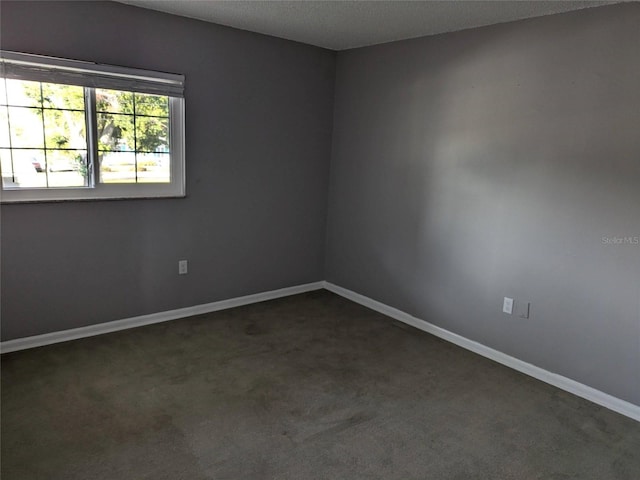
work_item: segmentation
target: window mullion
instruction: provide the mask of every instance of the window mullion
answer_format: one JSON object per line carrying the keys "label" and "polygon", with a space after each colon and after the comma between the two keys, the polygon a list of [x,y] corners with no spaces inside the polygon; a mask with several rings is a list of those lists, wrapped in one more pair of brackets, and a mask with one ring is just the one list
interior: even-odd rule
{"label": "window mullion", "polygon": [[40,112],[42,125],[43,141],[44,160],[45,166],[45,175],[47,189],[49,186],[49,173],[50,169],[47,151],[47,134],[45,125],[44,106],[44,100],[42,83],[39,83],[40,99]]}
{"label": "window mullion", "polygon": [[98,149],[97,126],[96,99],[95,88],[85,87],[85,115],[87,127],[87,135],[88,149],[87,154],[88,186],[94,188],[99,185],[99,164]]}

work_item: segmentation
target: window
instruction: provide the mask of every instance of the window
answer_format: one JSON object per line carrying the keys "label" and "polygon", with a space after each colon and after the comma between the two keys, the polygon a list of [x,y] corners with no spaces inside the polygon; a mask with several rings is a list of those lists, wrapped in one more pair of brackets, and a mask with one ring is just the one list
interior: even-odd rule
{"label": "window", "polygon": [[2,202],[18,202],[89,199],[167,197],[184,196],[184,121],[183,76],[3,51],[0,56],[0,161]]}

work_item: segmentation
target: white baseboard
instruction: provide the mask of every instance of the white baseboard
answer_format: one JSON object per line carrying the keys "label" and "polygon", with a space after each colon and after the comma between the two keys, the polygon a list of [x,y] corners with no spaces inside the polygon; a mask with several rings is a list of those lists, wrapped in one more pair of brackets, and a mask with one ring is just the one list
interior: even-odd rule
{"label": "white baseboard", "polygon": [[0,343],[0,352],[5,353],[88,337],[177,319],[226,309],[321,289],[325,286],[322,281],[270,291],[199,305],[145,315],[61,331],[11,340]]}
{"label": "white baseboard", "polygon": [[548,371],[456,334],[399,310],[347,289],[325,281],[324,288],[345,298],[438,337],[518,371],[616,412],[640,422],[640,406],[631,403],[615,397],[566,377]]}
{"label": "white baseboard", "polygon": [[72,329],[0,342],[0,353],[6,353],[143,326],[231,308],[288,296],[324,288],[343,297],[426,332],[549,384],[640,422],[640,407],[568,378],[548,371],[461,336],[370,298],[328,282],[321,281],[204,304]]}

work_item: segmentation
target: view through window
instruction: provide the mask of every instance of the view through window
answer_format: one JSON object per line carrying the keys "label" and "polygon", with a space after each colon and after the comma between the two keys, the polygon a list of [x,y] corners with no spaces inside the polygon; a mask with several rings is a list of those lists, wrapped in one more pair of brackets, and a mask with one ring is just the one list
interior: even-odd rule
{"label": "view through window", "polygon": [[[48,82],[41,79],[12,78],[4,74],[0,79],[0,169],[2,173],[3,202],[11,198],[31,200],[90,198],[109,198],[145,196],[165,196],[183,193],[183,99],[173,96],[119,88],[107,88],[73,84],[64,76],[64,83]],[[116,78],[116,85],[126,84],[121,75]],[[27,71],[16,76],[28,77],[31,71]],[[57,73],[53,68],[51,77],[56,78]]]}

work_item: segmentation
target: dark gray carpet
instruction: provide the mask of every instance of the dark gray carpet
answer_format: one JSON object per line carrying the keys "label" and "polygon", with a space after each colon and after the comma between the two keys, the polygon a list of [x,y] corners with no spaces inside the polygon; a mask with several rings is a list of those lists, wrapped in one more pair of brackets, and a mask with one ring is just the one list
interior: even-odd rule
{"label": "dark gray carpet", "polygon": [[324,291],[320,291],[240,308],[6,355],[2,359],[2,480],[203,479],[628,479],[640,479],[640,424],[411,328]]}

